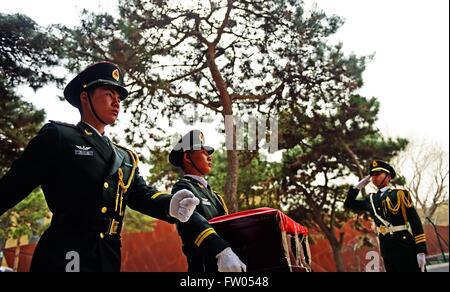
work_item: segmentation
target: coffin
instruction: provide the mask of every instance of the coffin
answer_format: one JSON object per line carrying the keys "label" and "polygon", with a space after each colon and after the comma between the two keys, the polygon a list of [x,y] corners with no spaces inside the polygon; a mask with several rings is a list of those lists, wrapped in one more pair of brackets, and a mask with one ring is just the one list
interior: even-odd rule
{"label": "coffin", "polygon": [[308,229],[296,222],[280,211],[272,208],[259,208],[257,209],[244,211],[211,219],[209,222],[215,230],[222,238],[228,242],[233,250],[247,266],[247,272],[302,272],[311,271],[311,259],[308,241]]}

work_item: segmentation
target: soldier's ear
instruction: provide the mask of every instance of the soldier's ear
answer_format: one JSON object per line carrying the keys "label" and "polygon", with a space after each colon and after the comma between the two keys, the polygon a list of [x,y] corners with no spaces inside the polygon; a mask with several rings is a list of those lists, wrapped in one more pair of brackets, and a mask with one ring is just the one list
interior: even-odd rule
{"label": "soldier's ear", "polygon": [[191,162],[189,158],[189,154],[188,152],[184,152],[183,155],[183,165],[186,166],[187,164],[191,164]]}
{"label": "soldier's ear", "polygon": [[80,94],[80,101],[79,108],[80,114],[83,115],[84,109],[90,106],[87,104],[89,103],[88,99],[88,95],[86,91],[82,91]]}
{"label": "soldier's ear", "polygon": [[80,104],[83,105],[84,103],[86,106],[89,101],[88,100],[88,95],[86,91],[82,91],[80,94]]}

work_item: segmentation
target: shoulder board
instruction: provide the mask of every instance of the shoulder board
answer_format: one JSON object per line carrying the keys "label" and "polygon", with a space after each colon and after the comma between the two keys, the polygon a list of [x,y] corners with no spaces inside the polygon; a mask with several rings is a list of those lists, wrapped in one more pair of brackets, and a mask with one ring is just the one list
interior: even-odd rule
{"label": "shoulder board", "polygon": [[78,129],[76,125],[71,124],[63,122],[50,120],[49,122],[53,124],[54,124],[67,127],[74,128],[74,129]]}
{"label": "shoulder board", "polygon": [[185,177],[184,177],[179,180],[181,182],[183,182],[188,183],[195,187],[197,187],[201,189],[202,189],[206,188],[198,181],[192,178],[193,179]]}
{"label": "shoulder board", "polygon": [[134,153],[132,154],[136,157],[138,157],[137,153],[134,151],[126,147],[115,143],[111,141],[113,145],[117,147],[122,150],[126,150],[124,151]]}
{"label": "shoulder board", "polygon": [[196,184],[193,182],[187,179],[183,178],[180,179],[176,182],[174,186],[176,185],[179,186],[184,186],[182,187],[189,186],[187,187],[191,188],[195,189],[196,188]]}
{"label": "shoulder board", "polygon": [[113,145],[124,150],[133,152],[134,153],[134,151],[133,151],[130,149],[129,149],[124,146],[117,144],[111,141]]}
{"label": "shoulder board", "polygon": [[130,154],[131,158],[134,162],[132,163],[136,166],[138,164],[139,160],[139,158],[137,154],[133,151],[123,146],[117,144],[111,141],[114,147],[116,147],[118,150],[123,151],[127,154]]}
{"label": "shoulder board", "polygon": [[389,189],[388,191],[392,193],[396,193],[401,192],[407,193],[408,191],[406,189],[402,189],[398,188],[399,189]]}

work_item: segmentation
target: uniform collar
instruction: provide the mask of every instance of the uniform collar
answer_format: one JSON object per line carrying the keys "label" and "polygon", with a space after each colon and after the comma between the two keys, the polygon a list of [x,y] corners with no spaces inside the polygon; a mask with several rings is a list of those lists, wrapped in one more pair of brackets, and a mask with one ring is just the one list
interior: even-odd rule
{"label": "uniform collar", "polygon": [[184,176],[190,177],[194,179],[199,182],[206,188],[208,187],[208,183],[207,182],[203,177],[189,174],[187,174]]}
{"label": "uniform collar", "polygon": [[387,186],[385,187],[384,187],[378,191],[382,194],[383,194],[390,188]]}
{"label": "uniform collar", "polygon": [[385,188],[384,186],[381,190],[380,188],[380,192],[382,192],[382,193],[388,190],[389,188],[387,185]]}
{"label": "uniform collar", "polygon": [[96,132],[100,137],[106,137],[103,133],[103,135],[94,127],[88,123],[84,121],[81,121],[81,123],[85,124],[87,126],[92,130]]}

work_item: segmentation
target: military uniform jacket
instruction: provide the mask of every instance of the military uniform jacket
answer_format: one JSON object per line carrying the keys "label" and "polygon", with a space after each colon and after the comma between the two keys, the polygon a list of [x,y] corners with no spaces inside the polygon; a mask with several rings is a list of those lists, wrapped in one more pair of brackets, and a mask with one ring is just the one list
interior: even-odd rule
{"label": "military uniform jacket", "polygon": [[373,204],[378,215],[382,219],[388,222],[394,226],[409,225],[410,230],[405,230],[392,233],[388,232],[384,234],[379,233],[381,254],[383,257],[387,271],[419,271],[416,255],[418,253],[426,253],[426,239],[420,219],[412,203],[411,195],[406,190],[392,189],[388,189],[383,193],[379,191],[375,194],[371,194],[362,200],[356,200],[359,190],[355,188],[351,188],[344,204],[346,207],[355,211],[365,211],[369,212],[375,223],[378,228],[383,228],[384,224],[376,216],[369,197],[372,196]]}
{"label": "military uniform jacket", "polygon": [[52,122],[45,125],[29,143],[22,156],[14,162],[11,168],[0,180],[0,215],[28,196],[31,191],[40,185],[43,190],[48,206],[53,215],[51,224],[41,238],[34,253],[31,270],[65,271],[68,262],[67,253],[73,251],[79,253],[80,271],[120,271],[120,230],[126,206],[151,216],[171,222],[176,221],[168,215],[169,203],[172,195],[162,193],[147,185],[139,173],[137,166],[137,157],[133,152],[114,144],[100,136],[88,126],[81,122],[76,126],[57,122]]}
{"label": "military uniform jacket", "polygon": [[215,231],[207,221],[218,216],[226,215],[228,212],[224,200],[216,193],[212,191],[210,187],[205,187],[199,182],[190,176],[185,176],[178,181],[174,186],[171,193],[173,194],[182,189],[186,189],[192,192],[200,201],[194,212],[188,221],[184,223],[178,222],[177,227],[178,231],[183,243],[183,253],[187,256],[189,272],[217,272],[217,260],[215,256],[229,246]]}

